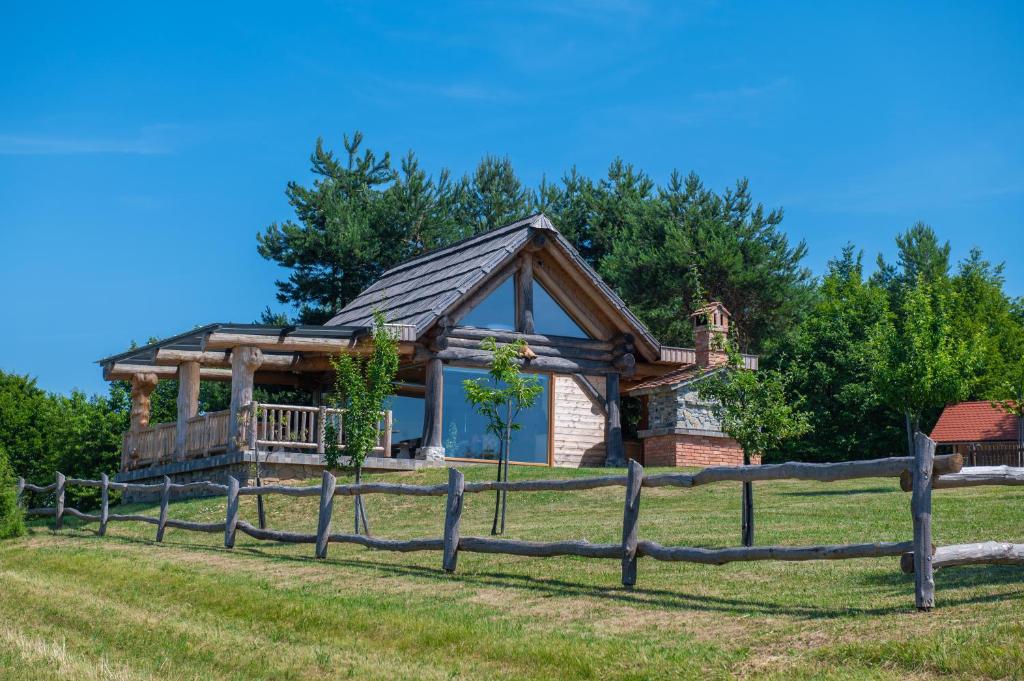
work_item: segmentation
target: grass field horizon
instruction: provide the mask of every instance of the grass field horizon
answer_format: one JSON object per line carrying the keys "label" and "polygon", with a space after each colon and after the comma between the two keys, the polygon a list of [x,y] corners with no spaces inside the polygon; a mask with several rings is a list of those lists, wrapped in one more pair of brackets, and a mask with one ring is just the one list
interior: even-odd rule
{"label": "grass field horizon", "polygon": [[[223,548],[223,536],[168,529],[163,544],[154,543],[154,525],[112,522],[105,538],[70,518],[60,533],[51,531],[52,519],[31,520],[29,536],[0,543],[0,679],[296,678],[511,679],[776,678],[1024,678],[1024,568],[1001,566],[950,567],[936,572],[936,610],[927,614],[913,610],[913,577],[900,573],[897,558],[797,563],[763,562],[708,566],[640,560],[636,590],[621,588],[619,561],[566,557],[543,559],[462,553],[454,576],[440,570],[441,552],[397,554],[332,543],[327,560],[314,560],[312,545],[278,545],[239,535],[234,551]],[[828,484],[800,482],[755,483],[757,544],[797,545],[908,540],[911,536],[910,498],[893,479],[866,479]],[[644,488],[641,500],[640,537],[668,544],[715,547],[738,544],[740,486],[726,483],[691,489]],[[576,539],[617,543],[621,538],[623,488],[510,494],[507,537],[535,540]],[[987,487],[934,492],[934,540],[939,545],[987,540],[1020,541],[1023,515],[1019,489]],[[443,529],[444,499],[372,495],[365,498],[374,535],[391,538],[439,537]],[[267,501],[270,528],[314,532],[317,499],[273,496]],[[493,509],[492,494],[466,495],[463,535],[487,535]],[[170,517],[210,522],[224,519],[224,497],[171,503]],[[368,479],[420,483],[444,482],[444,469],[405,474],[369,475]],[[512,479],[586,476],[596,471],[519,468]],[[335,501],[334,531],[351,531],[352,499],[340,497]],[[241,518],[256,523],[255,498],[244,497]],[[466,466],[467,480],[489,479],[490,467]],[[154,505],[127,507],[155,515]]]}

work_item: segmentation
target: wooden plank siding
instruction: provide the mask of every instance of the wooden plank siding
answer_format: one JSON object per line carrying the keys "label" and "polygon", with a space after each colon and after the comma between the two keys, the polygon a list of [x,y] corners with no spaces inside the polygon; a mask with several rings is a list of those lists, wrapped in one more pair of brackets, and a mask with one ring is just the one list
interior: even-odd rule
{"label": "wooden plank siding", "polygon": [[[555,467],[603,466],[605,461],[605,418],[601,404],[595,401],[572,375],[555,374],[552,378],[553,403],[551,417],[552,443],[551,462]],[[603,395],[604,391],[604,377],[587,377],[591,384]]]}

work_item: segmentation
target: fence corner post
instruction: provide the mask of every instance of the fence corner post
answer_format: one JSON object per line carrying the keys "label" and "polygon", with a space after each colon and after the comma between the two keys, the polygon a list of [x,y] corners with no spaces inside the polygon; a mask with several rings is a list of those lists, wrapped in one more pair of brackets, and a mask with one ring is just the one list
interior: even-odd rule
{"label": "fence corner post", "polygon": [[336,489],[336,477],[326,469],[323,473],[321,492],[315,557],[321,559],[326,558],[329,540],[331,520],[333,508],[333,500]]}
{"label": "fence corner post", "polygon": [[914,455],[913,484],[911,502],[914,536],[914,559],[915,605],[919,611],[930,611],[934,606],[934,585],[931,521],[932,509],[932,484],[935,447],[935,442],[922,433],[916,432],[914,438]]}
{"label": "fence corner post", "polygon": [[455,468],[449,468],[449,474],[444,532],[443,555],[443,568],[445,572],[451,573],[455,572],[457,563],[461,518],[463,507],[465,482],[463,473]]}
{"label": "fence corner post", "polygon": [[25,508],[24,500],[25,484],[27,483],[23,477],[18,477],[16,485],[16,506],[19,508]]}
{"label": "fence corner post", "polygon": [[66,479],[63,473],[57,472],[55,476],[56,485],[55,490],[56,499],[55,516],[55,530],[62,530],[65,501],[65,497]]}
{"label": "fence corner post", "polygon": [[104,537],[109,519],[109,476],[104,472],[101,476],[101,508],[98,535]]}
{"label": "fence corner post", "polygon": [[643,478],[643,466],[635,460],[631,459],[628,464],[628,468],[622,539],[622,584],[629,589],[635,585],[637,577],[638,522],[640,507],[640,495]]}
{"label": "fence corner post", "polygon": [[165,530],[168,514],[168,509],[171,486],[171,481],[169,477],[165,475],[163,479],[163,484],[161,492],[161,499],[158,526],[156,536],[156,542],[162,542]]}
{"label": "fence corner post", "polygon": [[227,503],[224,542],[225,547],[230,549],[234,547],[237,526],[239,519],[239,482],[237,478],[229,475],[227,489]]}

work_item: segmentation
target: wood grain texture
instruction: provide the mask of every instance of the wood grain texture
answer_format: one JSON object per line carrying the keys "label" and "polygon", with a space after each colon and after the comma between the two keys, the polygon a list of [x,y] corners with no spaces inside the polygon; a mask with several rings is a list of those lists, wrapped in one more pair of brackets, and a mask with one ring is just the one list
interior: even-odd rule
{"label": "wood grain texture", "polygon": [[[963,565],[986,564],[1011,565],[1024,565],[1024,544],[989,541],[985,542],[945,546],[936,548],[933,553],[932,560],[933,569]],[[915,560],[913,552],[906,552],[901,557],[901,568],[904,573],[910,574],[915,571]]]}
{"label": "wood grain texture", "polygon": [[926,611],[934,607],[934,591],[935,587],[933,569],[931,514],[932,510],[931,498],[935,443],[919,431],[914,437],[915,461],[913,471],[911,507],[914,535],[913,548],[914,554],[915,604],[918,610]]}
{"label": "wood grain texture", "polygon": [[959,472],[933,476],[933,489],[944,489],[966,487],[995,485],[1000,486],[1019,486],[1024,485],[1024,468],[1005,466],[1000,466],[964,468]]}
{"label": "wood grain texture", "polygon": [[162,542],[167,523],[168,518],[171,487],[171,481],[168,476],[164,476],[161,491],[161,496],[158,526],[155,541]]}
{"label": "wood grain texture", "polygon": [[635,586],[637,576],[637,557],[638,529],[640,506],[640,496],[643,478],[643,467],[634,460],[629,460],[622,532],[622,584],[628,588]]}
{"label": "wood grain texture", "polygon": [[239,521],[239,482],[237,478],[230,476],[228,481],[224,543],[226,548],[233,548],[235,541],[237,528]]}
{"label": "wood grain texture", "polygon": [[107,526],[109,519],[109,479],[107,473],[101,474],[101,500],[100,523],[98,530],[99,536],[104,536],[106,532]]}
{"label": "wood grain texture", "polygon": [[715,549],[688,547],[666,547],[652,541],[642,540],[638,543],[637,554],[663,561],[680,561],[716,565],[722,565],[730,562],[771,560],[788,561],[833,560],[898,556],[913,546],[913,542],[804,546],[772,546],[734,547]]}
{"label": "wood grain texture", "polygon": [[65,493],[66,477],[58,471],[55,475],[55,481],[54,486],[56,498],[55,511],[55,530],[62,530],[65,501]]}
{"label": "wood grain texture", "polygon": [[465,481],[463,472],[450,467],[447,494],[444,533],[442,566],[445,571],[451,573],[456,570],[460,533],[461,519],[463,507]]}
{"label": "wood grain texture", "polygon": [[329,540],[331,520],[336,486],[336,477],[326,469],[323,473],[322,480],[316,541],[316,558],[322,559],[326,558]]}
{"label": "wood grain texture", "polygon": [[582,540],[575,540],[552,542],[536,542],[468,536],[460,538],[459,551],[513,555],[533,557],[551,557],[568,555],[596,558],[621,559],[622,553],[621,544],[595,544]]}

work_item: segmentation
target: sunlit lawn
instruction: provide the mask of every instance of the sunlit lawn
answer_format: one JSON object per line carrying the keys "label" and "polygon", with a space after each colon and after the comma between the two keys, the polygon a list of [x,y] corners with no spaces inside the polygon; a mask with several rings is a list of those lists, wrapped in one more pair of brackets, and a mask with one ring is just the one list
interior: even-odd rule
{"label": "sunlit lawn", "polygon": [[[27,538],[0,543],[0,679],[159,678],[395,678],[418,679],[493,678],[607,679],[745,677],[925,678],[948,673],[970,679],[1024,677],[1024,569],[1011,567],[954,567],[937,573],[937,609],[927,615],[913,611],[913,578],[900,573],[897,558],[808,563],[740,563],[717,567],[641,560],[636,591],[621,588],[619,561],[570,558],[534,559],[462,553],[456,575],[442,573],[440,552],[397,554],[331,544],[328,560],[313,560],[313,546],[271,545],[239,535],[235,550],[223,549],[223,537],[168,529],[163,545],[153,544],[154,525],[113,523],[105,539],[73,520],[57,535],[40,519]],[[909,540],[909,496],[887,479],[842,483],[767,483],[755,485],[758,544],[805,544]],[[721,484],[693,489],[643,489],[640,536],[668,544],[734,546],[739,536],[739,485]],[[621,540],[623,487],[571,493],[520,493],[509,497],[509,536],[537,540],[584,538],[597,543]],[[936,491],[934,538],[939,545],[989,539],[1024,541],[1024,494],[1012,487]],[[445,498],[371,496],[366,501],[374,534],[396,538],[441,536]],[[315,532],[317,498],[271,497],[267,501],[270,527]],[[493,495],[468,495],[462,534],[488,534]],[[171,517],[211,521],[224,518],[224,499],[173,503]],[[352,529],[351,499],[339,497],[335,503],[335,532]],[[596,472],[517,468],[514,478],[590,475]],[[413,483],[442,483],[445,470],[379,477]],[[242,516],[255,524],[255,499],[245,497]],[[490,477],[489,467],[467,467],[468,480]]]}

